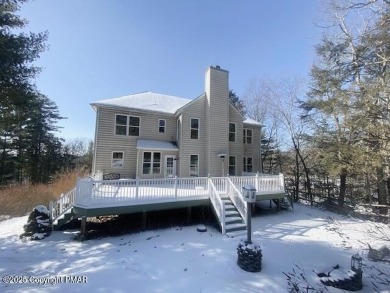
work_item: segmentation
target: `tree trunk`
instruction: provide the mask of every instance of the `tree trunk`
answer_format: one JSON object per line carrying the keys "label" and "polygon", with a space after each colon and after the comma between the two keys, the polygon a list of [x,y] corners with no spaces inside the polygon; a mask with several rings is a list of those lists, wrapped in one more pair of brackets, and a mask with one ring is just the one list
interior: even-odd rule
{"label": "tree trunk", "polygon": [[2,149],[2,154],[0,168],[0,185],[2,185],[4,180],[5,166],[6,149],[6,146],[4,142],[4,147]]}
{"label": "tree trunk", "polygon": [[313,205],[313,196],[311,186],[311,182],[310,177],[309,170],[304,159],[299,151],[300,150],[297,150],[297,154],[299,157],[303,167],[305,173],[306,181],[307,193],[310,199],[311,205],[312,207]]}
{"label": "tree trunk", "polygon": [[[377,167],[377,177],[378,183],[377,181],[378,191],[378,204],[381,205],[387,205],[387,180],[385,180],[384,175],[384,169],[382,165],[381,167]],[[383,215],[386,215],[388,211],[388,208],[386,207],[379,207],[379,213]]]}
{"label": "tree trunk", "polygon": [[346,192],[346,187],[347,171],[344,169],[343,168],[340,174],[340,190],[338,200],[338,204],[339,206],[343,206],[344,204]]}
{"label": "tree trunk", "polygon": [[295,202],[298,202],[299,196],[299,184],[300,179],[299,162],[297,154],[295,157],[296,172],[295,177],[295,188],[294,192]]}
{"label": "tree trunk", "polygon": [[372,202],[371,195],[371,182],[369,177],[368,174],[365,174],[365,186],[366,194],[365,201],[366,203],[370,203]]}

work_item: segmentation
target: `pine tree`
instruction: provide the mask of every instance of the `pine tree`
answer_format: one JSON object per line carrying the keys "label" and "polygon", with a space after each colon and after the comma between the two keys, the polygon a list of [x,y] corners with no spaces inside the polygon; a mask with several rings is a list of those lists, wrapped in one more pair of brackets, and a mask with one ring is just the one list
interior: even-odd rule
{"label": "pine tree", "polygon": [[0,0],[0,185],[8,181],[21,181],[25,179],[31,179],[34,183],[48,180],[49,174],[55,171],[55,167],[51,166],[55,161],[44,160],[48,154],[56,153],[55,149],[59,148],[60,140],[52,134],[57,130],[54,125],[61,118],[55,104],[37,90],[34,81],[41,69],[33,64],[39,57],[46,47],[47,33],[15,33],[15,29],[24,28],[27,22],[16,14],[20,6],[26,0]]}

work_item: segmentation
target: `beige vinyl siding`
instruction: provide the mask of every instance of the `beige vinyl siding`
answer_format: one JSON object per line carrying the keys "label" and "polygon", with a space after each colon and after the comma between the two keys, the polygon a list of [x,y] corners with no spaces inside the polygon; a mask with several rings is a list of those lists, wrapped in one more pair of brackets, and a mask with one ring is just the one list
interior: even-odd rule
{"label": "beige vinyl siding", "polygon": [[233,142],[229,141],[229,156],[235,156],[236,158],[236,176],[240,176],[242,175],[243,167],[243,119],[239,112],[231,105],[229,105],[229,122],[235,123],[236,131],[236,138],[235,142]]}
{"label": "beige vinyl siding", "polygon": [[260,164],[260,140],[261,134],[260,136],[261,127],[256,125],[246,124],[245,123],[243,127],[248,129],[252,129],[252,143],[250,144],[243,144],[244,146],[244,156],[247,157],[252,157],[253,159],[253,172],[259,172],[261,171]]}
{"label": "beige vinyl siding", "polygon": [[[199,176],[202,177],[207,176],[207,172],[205,166],[206,152],[205,148],[206,140],[206,117],[205,113],[206,105],[206,98],[203,96],[192,102],[182,110],[181,117],[181,133],[180,150],[178,164],[180,165],[179,170],[180,171],[179,176],[182,177],[189,177],[190,155],[199,155]],[[191,139],[191,118],[199,118],[199,132],[198,139]]]}
{"label": "beige vinyl siding", "polygon": [[222,168],[221,159],[217,154],[228,154],[229,150],[228,133],[229,111],[228,88],[228,71],[210,67],[206,74],[206,93],[209,110],[207,114],[208,128],[209,129],[207,142],[208,156],[207,161],[208,171],[211,176],[219,176],[226,175],[228,168],[228,161],[225,157],[224,166],[225,174],[222,174]]}
{"label": "beige vinyl siding", "polygon": [[[148,139],[168,141],[176,141],[176,118],[172,115],[149,112],[132,111],[123,109],[105,108],[100,107],[98,110],[97,132],[95,145],[96,153],[94,160],[94,171],[97,172],[99,170],[105,173],[120,173],[122,178],[136,178],[137,154],[136,144],[138,139]],[[135,116],[140,117],[140,136],[115,135],[115,118],[116,114],[129,116]],[[124,164],[123,168],[111,168],[112,151],[117,152],[124,151]],[[159,119],[166,119],[166,125],[165,133],[158,133],[158,123]]]}

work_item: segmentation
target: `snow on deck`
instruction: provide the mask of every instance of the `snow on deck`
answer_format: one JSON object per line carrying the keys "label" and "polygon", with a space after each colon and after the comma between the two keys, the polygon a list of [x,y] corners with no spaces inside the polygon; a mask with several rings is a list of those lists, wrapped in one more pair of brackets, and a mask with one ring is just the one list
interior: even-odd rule
{"label": "snow on deck", "polygon": [[[78,191],[74,205],[88,208],[92,208],[114,206],[138,205],[156,203],[203,199],[209,198],[209,178],[204,177],[202,178],[198,177],[194,178],[148,179],[97,180],[85,179],[79,181],[77,189]],[[259,195],[279,194],[284,193],[284,187],[283,176],[275,175],[270,176],[232,177],[230,178],[240,192],[243,185],[252,184],[257,188]],[[219,193],[227,195],[229,192],[229,186],[225,178],[219,178],[215,186]]]}

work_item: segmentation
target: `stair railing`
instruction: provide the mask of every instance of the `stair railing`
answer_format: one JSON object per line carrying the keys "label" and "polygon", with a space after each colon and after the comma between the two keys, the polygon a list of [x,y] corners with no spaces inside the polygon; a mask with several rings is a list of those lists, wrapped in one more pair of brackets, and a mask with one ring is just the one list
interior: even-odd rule
{"label": "stair railing", "polygon": [[63,193],[60,198],[56,201],[51,201],[49,204],[49,208],[51,223],[53,224],[54,221],[64,214],[73,207],[75,202],[76,188],[75,188],[66,193]]}
{"label": "stair railing", "polygon": [[229,190],[228,195],[230,199],[243,219],[246,225],[247,217],[247,205],[243,198],[242,194],[234,184],[229,177],[227,180],[229,186]]}
{"label": "stair railing", "polygon": [[216,187],[215,186],[211,178],[209,178],[209,197],[215,212],[221,225],[223,236],[226,232],[225,213],[225,206],[220,197]]}

